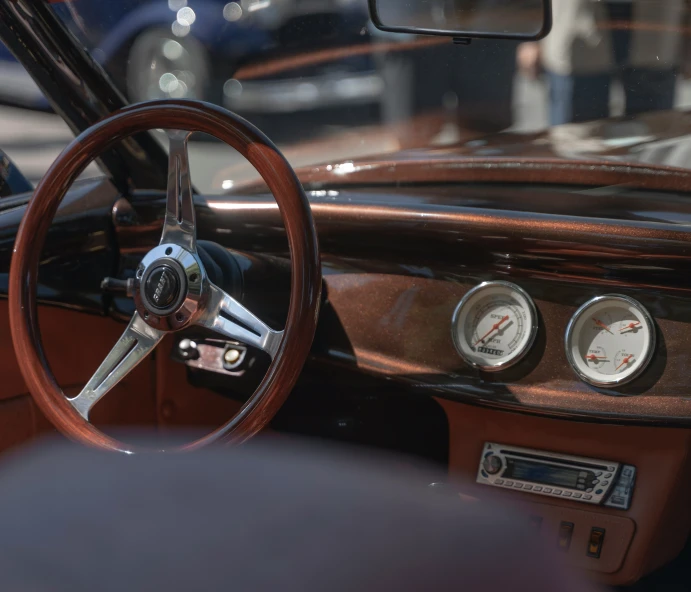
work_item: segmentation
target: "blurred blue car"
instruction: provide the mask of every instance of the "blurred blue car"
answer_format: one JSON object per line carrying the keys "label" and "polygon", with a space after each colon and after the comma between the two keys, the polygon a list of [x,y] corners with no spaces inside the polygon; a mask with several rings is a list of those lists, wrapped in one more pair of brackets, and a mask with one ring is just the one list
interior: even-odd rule
{"label": "blurred blue car", "polygon": [[[309,51],[369,42],[366,32],[369,19],[365,0],[132,0],[76,0],[54,6],[67,25],[109,72],[132,102],[160,98],[196,98],[217,103],[244,114],[291,113],[343,106],[378,105],[384,96],[384,84],[371,55],[351,56],[323,64],[239,80],[234,77],[239,68]],[[0,77],[10,76],[13,82],[0,88],[0,100],[36,107],[47,105],[38,89],[5,48],[0,46]]]}

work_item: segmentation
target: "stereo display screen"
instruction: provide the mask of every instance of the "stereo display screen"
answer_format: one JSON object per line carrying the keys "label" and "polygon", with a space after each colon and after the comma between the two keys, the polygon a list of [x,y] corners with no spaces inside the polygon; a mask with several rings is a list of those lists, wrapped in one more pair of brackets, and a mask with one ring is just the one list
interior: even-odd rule
{"label": "stereo display screen", "polygon": [[507,468],[502,477],[538,483],[555,486],[577,489],[580,470],[553,466],[543,464],[526,460],[510,458],[507,461]]}

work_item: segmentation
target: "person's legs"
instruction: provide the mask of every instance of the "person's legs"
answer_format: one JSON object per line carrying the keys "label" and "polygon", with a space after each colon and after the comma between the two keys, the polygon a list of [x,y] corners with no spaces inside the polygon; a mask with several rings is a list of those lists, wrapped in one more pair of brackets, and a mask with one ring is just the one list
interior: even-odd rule
{"label": "person's legs", "polygon": [[622,81],[626,97],[626,116],[633,116],[646,112],[673,109],[675,95],[677,74],[675,70],[654,70],[628,67],[623,70]]}
{"label": "person's legs", "polygon": [[609,117],[609,101],[611,78],[610,74],[580,75],[575,76],[548,73],[550,85],[550,125],[556,125],[574,122],[581,122]]}

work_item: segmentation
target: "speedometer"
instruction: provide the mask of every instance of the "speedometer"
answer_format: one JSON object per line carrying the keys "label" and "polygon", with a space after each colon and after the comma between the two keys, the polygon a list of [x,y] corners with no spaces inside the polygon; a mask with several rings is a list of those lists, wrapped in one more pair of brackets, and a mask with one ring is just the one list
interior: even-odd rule
{"label": "speedometer", "polygon": [[457,351],[470,365],[486,371],[499,371],[516,363],[529,351],[537,332],[537,314],[535,306],[529,295],[517,285],[502,281],[484,282],[467,293],[454,312],[452,326],[452,335]]}
{"label": "speedometer", "polygon": [[655,331],[652,317],[640,303],[629,297],[618,295],[604,295],[588,301],[575,313],[568,326],[565,339],[567,358],[575,371],[581,379],[596,386],[611,386],[624,384],[633,380],[643,372],[651,360],[655,347]]}

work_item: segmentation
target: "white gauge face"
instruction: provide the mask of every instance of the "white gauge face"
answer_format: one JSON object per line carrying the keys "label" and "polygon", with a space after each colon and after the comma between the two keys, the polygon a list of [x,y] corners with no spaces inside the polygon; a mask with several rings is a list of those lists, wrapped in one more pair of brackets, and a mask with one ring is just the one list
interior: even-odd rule
{"label": "white gauge face", "polygon": [[459,353],[469,363],[484,370],[493,371],[500,370],[515,364],[526,354],[533,342],[537,331],[537,316],[535,307],[529,296],[518,286],[505,282],[486,282],[470,291],[463,299],[454,313],[452,330],[454,342]]}
{"label": "white gauge face", "polygon": [[650,362],[655,347],[655,334],[652,318],[641,304],[630,298],[617,295],[607,295],[590,300],[578,310],[572,319],[567,330],[566,341],[567,356],[576,373],[585,381],[597,386],[609,386],[627,383],[636,378]]}

